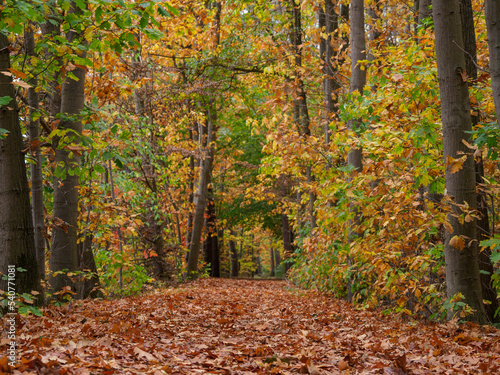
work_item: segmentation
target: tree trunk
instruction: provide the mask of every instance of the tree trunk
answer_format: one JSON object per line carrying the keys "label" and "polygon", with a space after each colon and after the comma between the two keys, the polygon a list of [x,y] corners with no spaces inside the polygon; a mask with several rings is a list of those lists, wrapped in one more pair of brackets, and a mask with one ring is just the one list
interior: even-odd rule
{"label": "tree trunk", "polygon": [[275,265],[277,269],[280,266],[281,262],[281,256],[278,248],[277,248],[273,251],[275,251]]}
{"label": "tree trunk", "polygon": [[205,157],[202,163],[198,186],[198,194],[193,222],[193,225],[187,269],[187,277],[191,279],[197,277],[198,262],[201,245],[201,238],[203,229],[204,219],[208,196],[208,186],[210,182],[210,176],[212,168],[213,160],[215,153],[215,147],[213,143],[217,118],[215,104],[211,98],[206,121],[207,135],[205,151]]}
{"label": "tree trunk", "polygon": [[[186,229],[186,247],[189,249],[191,245],[192,229],[193,219],[192,206],[194,202],[194,182],[195,158],[191,155],[189,158],[189,164],[190,168],[189,181],[188,212],[187,222]],[[194,138],[193,130],[189,131],[190,140],[193,140]]]}
{"label": "tree trunk", "polygon": [[270,247],[269,251],[270,259],[270,277],[274,277],[275,275],[275,260],[273,244],[272,238],[270,241]]}
{"label": "tree trunk", "polygon": [[325,23],[325,29],[326,39],[322,40],[324,44],[324,53],[322,59],[324,59],[323,75],[324,74],[323,84],[325,108],[325,122],[324,129],[325,145],[330,145],[330,123],[336,119],[337,109],[337,94],[336,92],[341,86],[336,75],[337,71],[336,66],[333,61],[334,57],[334,49],[332,43],[335,33],[338,29],[339,21],[339,17],[336,11],[336,5],[333,0],[326,0],[324,13]]}
{"label": "tree trunk", "polygon": [[[39,141],[39,120],[34,120],[34,115],[39,111],[39,96],[35,89],[38,83],[35,77],[28,82],[32,87],[28,89],[29,123],[28,127],[29,133],[30,149],[35,162],[30,165],[31,173],[31,189],[33,220],[35,245],[37,257],[38,271],[40,279],[45,280],[45,240],[43,236],[44,226],[43,180],[42,171],[42,161],[40,148],[37,144]],[[35,43],[34,36],[33,25],[28,25],[29,29],[25,32],[26,52],[28,56],[34,56]]]}
{"label": "tree trunk", "polygon": [[[78,203],[79,199],[78,187],[79,183],[78,171],[80,166],[80,154],[71,152],[66,146],[77,146],[80,142],[82,127],[81,120],[74,120],[74,116],[78,116],[84,106],[85,86],[85,69],[76,67],[70,72],[75,76],[76,80],[68,76],[63,84],[61,99],[61,109],[62,117],[58,127],[62,132],[59,136],[54,137],[56,175],[54,179],[54,205],[53,212],[55,223],[52,235],[51,255],[49,265],[52,272],[65,270],[72,271],[78,270],[79,264],[77,242]],[[76,292],[75,282],[63,273],[49,279],[51,287],[54,291],[60,291],[63,287],[70,286],[72,290]],[[78,15],[83,11],[72,1],[69,12]],[[67,40],[71,42],[79,36],[74,30],[70,30],[67,34]],[[85,57],[85,51],[76,51],[80,56]]]}
{"label": "tree trunk", "polygon": [[[477,51],[475,29],[472,4],[471,0],[460,0],[460,8],[466,65],[466,70],[468,77],[472,80],[478,79],[477,68]],[[490,258],[491,254],[491,249],[487,247],[479,253],[479,266],[481,271],[480,275],[482,287],[483,298],[491,303],[485,305],[485,311],[490,321],[495,321],[495,312],[499,307],[498,298],[492,282],[491,277],[494,273],[494,268]],[[482,187],[484,183],[484,170],[482,157],[478,156],[475,160],[476,194],[477,192],[477,208],[480,213],[480,217],[477,221],[476,237],[479,242],[490,238],[490,231],[488,210],[487,197]],[[471,115],[472,123],[473,128],[478,124],[478,115]],[[477,111],[477,108],[473,108],[473,112]]]}
{"label": "tree trunk", "polygon": [[[446,167],[446,187],[449,198],[453,201],[452,206],[453,212],[447,217],[452,229],[452,233],[446,233],[445,248],[447,296],[451,298],[460,292],[464,297],[463,301],[476,311],[473,315],[465,318],[486,324],[487,318],[484,310],[479,272],[477,243],[471,240],[476,239],[475,226],[475,221],[460,223],[456,216],[463,214],[459,205],[467,204],[470,209],[477,208],[475,186],[474,160],[472,155],[467,155],[461,169],[453,174],[450,169],[450,160],[462,157],[462,153],[470,154],[470,150],[461,142],[465,140],[471,142],[470,136],[467,132],[472,130],[467,80],[465,76],[466,70],[460,14],[459,1],[433,0],[433,13],[436,41],[436,50],[442,114],[444,155]],[[452,318],[454,312],[450,310],[447,318]]]}
{"label": "tree trunk", "polygon": [[[29,293],[33,290],[41,292],[37,263],[32,216],[29,196],[30,192],[26,172],[26,167],[23,152],[22,154],[23,145],[21,129],[19,122],[15,92],[10,75],[3,73],[10,73],[10,44],[6,35],[0,32],[0,97],[11,97],[10,101],[0,107],[0,128],[8,131],[4,138],[0,137],[0,272],[9,278],[5,280],[0,277],[0,289],[8,293]],[[43,304],[43,295],[40,295],[36,304]],[[17,271],[18,267],[24,268],[23,272]],[[17,270],[12,272],[12,268]]]}
{"label": "tree trunk", "polygon": [[[363,90],[366,83],[366,66],[362,68],[360,61],[366,60],[365,24],[364,21],[364,0],[352,0],[350,4],[351,42],[351,58],[352,62],[351,69],[350,93],[358,92],[363,96]],[[349,242],[353,242],[358,235],[357,228],[360,220],[358,207],[352,202],[349,209],[353,218],[349,219],[348,232]],[[356,172],[362,171],[362,150],[359,146],[350,150],[348,154],[348,164],[352,166]],[[357,132],[361,125],[361,119],[350,119],[347,124],[349,130]],[[347,287],[347,298],[350,302],[353,296],[352,289],[352,283],[349,279]],[[353,266],[351,258],[349,256],[348,261],[349,268]],[[349,181],[353,181],[353,177],[349,177]]]}
{"label": "tree trunk", "polygon": [[[59,81],[60,69],[55,69],[52,78],[49,83],[51,89],[47,96],[48,106],[48,112],[52,121],[56,121],[56,115],[60,112],[61,106],[61,91]],[[57,8],[54,0],[51,0],[49,8],[50,13],[47,17],[48,21],[42,24],[41,27],[42,34],[46,40],[54,40],[54,37],[60,36],[61,32],[60,28],[61,18],[52,11]],[[57,66],[61,66],[61,58],[53,56],[53,54],[46,49],[45,58],[49,61],[54,58],[57,60]]]}
{"label": "tree trunk", "polygon": [[[296,4],[295,0],[290,0],[291,27],[290,34],[290,44],[294,55],[295,73],[295,92],[293,96],[294,114],[294,121],[298,129],[299,135],[306,139],[311,135],[310,120],[307,102],[307,95],[301,71],[302,63],[302,25],[300,4]],[[316,218],[314,210],[314,203],[316,199],[316,194],[311,190],[309,193],[309,219],[311,232],[316,226]],[[311,166],[306,166],[306,178],[309,183],[313,183],[315,179],[313,175]]]}
{"label": "tree trunk", "polygon": [[[366,67],[361,67],[360,61],[366,60],[365,30],[364,17],[364,0],[352,0],[350,8],[351,34],[351,53],[352,65],[351,70],[350,93],[359,92],[360,95],[363,95],[363,90],[366,83]],[[361,171],[362,167],[362,149],[359,147],[350,151],[348,157],[348,164],[352,165],[356,171]],[[357,119],[353,119],[348,121],[348,128],[353,131],[359,128],[361,124],[361,120]]]}
{"label": "tree trunk", "polygon": [[[234,240],[234,237],[229,238],[229,246],[231,258],[231,277],[238,277],[239,273],[238,256],[238,254],[236,244]],[[231,230],[231,236],[235,235],[235,232]]]}
{"label": "tree trunk", "polygon": [[210,277],[220,277],[220,272],[219,249],[218,242],[217,221],[215,207],[215,202],[213,190],[212,188],[208,188],[208,196],[206,220],[206,231],[207,233],[204,246],[205,254],[205,263],[210,264]]}
{"label": "tree trunk", "polygon": [[432,17],[432,9],[430,8],[432,4],[432,0],[418,0],[419,3],[418,8],[418,25],[422,25],[424,20],[428,18]]}
{"label": "tree trunk", "polygon": [[256,271],[258,276],[262,276],[262,267],[261,258],[259,254],[256,258],[257,267],[257,271]]}
{"label": "tree trunk", "polygon": [[[287,213],[283,212],[281,215],[282,223],[282,232],[283,244],[284,256],[286,260],[292,257],[294,253],[294,235],[292,226],[290,225],[290,221]],[[282,200],[286,198],[289,194],[287,183],[287,179],[283,174],[280,179]],[[286,261],[285,271],[287,272],[291,266],[291,261]]]}
{"label": "tree trunk", "polygon": [[489,56],[489,68],[491,77],[493,96],[498,123],[500,126],[500,2],[497,0],[485,0],[485,14],[488,38]]}
{"label": "tree trunk", "polygon": [[103,294],[100,288],[100,283],[92,248],[93,235],[89,232],[79,244],[80,262],[80,271],[90,272],[90,274],[83,278],[80,288],[80,296],[83,300],[89,297],[94,298],[102,298]]}

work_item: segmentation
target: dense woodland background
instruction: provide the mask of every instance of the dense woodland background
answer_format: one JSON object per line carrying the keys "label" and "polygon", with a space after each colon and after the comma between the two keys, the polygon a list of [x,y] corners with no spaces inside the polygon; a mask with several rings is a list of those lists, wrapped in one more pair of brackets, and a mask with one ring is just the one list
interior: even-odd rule
{"label": "dense woodland background", "polygon": [[[287,277],[297,285],[331,293],[366,308],[382,307],[387,312],[435,320],[458,317],[481,322],[498,322],[500,275],[498,124],[496,114],[500,107],[500,6],[497,1],[432,1],[237,0],[213,1],[43,0],[21,1],[2,0],[0,10],[0,271],[6,275],[8,264],[17,266],[16,289],[22,303],[62,302],[66,299],[139,293],[147,283],[157,285],[199,277]],[[0,289],[8,290],[4,279]]]}

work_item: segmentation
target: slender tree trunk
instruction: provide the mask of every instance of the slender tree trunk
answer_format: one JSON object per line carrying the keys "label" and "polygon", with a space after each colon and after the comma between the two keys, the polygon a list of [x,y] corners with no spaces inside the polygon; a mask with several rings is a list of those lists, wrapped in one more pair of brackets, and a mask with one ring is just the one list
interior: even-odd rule
{"label": "slender tree trunk", "polygon": [[339,23],[339,16],[336,12],[336,5],[334,0],[325,0],[324,17],[324,22],[326,39],[322,39],[322,44],[324,44],[324,52],[321,57],[324,61],[323,75],[324,74],[323,84],[325,108],[325,122],[324,129],[325,145],[330,145],[330,123],[335,120],[337,113],[337,91],[341,86],[336,74],[337,73],[336,64],[334,61],[334,49],[332,43],[337,32]]}
{"label": "slender tree trunk", "polygon": [[[9,279],[0,278],[0,289],[8,293],[29,293],[33,290],[41,292],[40,280],[38,272],[32,216],[29,196],[30,192],[26,172],[24,156],[22,152],[23,144],[16,103],[15,92],[10,75],[3,73],[9,73],[10,65],[10,44],[6,35],[0,32],[0,98],[10,97],[10,101],[0,107],[0,128],[8,131],[4,139],[0,138],[0,272]],[[40,295],[36,304],[43,304],[43,295]],[[25,269],[23,272],[17,271],[18,266]],[[0,0],[0,5],[4,2]]]}
{"label": "slender tree trunk", "polygon": [[[194,202],[194,178],[195,160],[194,156],[190,156],[189,159],[190,172],[189,177],[189,186],[188,209],[188,213],[186,233],[186,247],[189,249],[191,245],[192,229],[193,219],[192,206]],[[190,138],[192,141],[194,137],[192,129],[189,133],[190,134]]]}
{"label": "slender tree trunk", "polygon": [[[50,90],[47,97],[48,99],[48,111],[52,122],[56,120],[56,115],[60,112],[61,106],[61,91],[59,83],[60,69],[55,69],[51,81],[49,82]],[[48,21],[41,25],[41,30],[45,39],[50,40],[54,40],[53,38],[61,34],[60,26],[61,24],[61,18],[54,12],[51,11],[56,8],[55,1],[51,0],[49,10],[51,12],[48,16]],[[45,53],[45,58],[49,61],[56,58],[57,66],[61,66],[61,59],[55,56],[47,50]]]}
{"label": "slender tree trunk", "polygon": [[188,278],[195,278],[198,266],[198,262],[201,246],[201,238],[203,229],[204,219],[208,196],[208,186],[210,182],[210,176],[212,168],[213,159],[215,154],[215,147],[213,143],[217,118],[215,104],[211,98],[206,121],[207,135],[205,153],[205,157],[202,163],[198,186],[198,196],[196,202],[195,214],[194,214],[190,248],[187,268]]}
{"label": "slender tree trunk", "polygon": [[[294,108],[294,121],[298,128],[300,136],[307,139],[311,134],[309,113],[307,103],[307,95],[301,71],[302,63],[302,25],[300,4],[297,4],[295,0],[290,0],[290,10],[292,23],[290,33],[290,42],[294,56],[295,70],[295,92],[293,100]],[[316,195],[311,188],[309,195],[309,219],[311,232],[316,226],[316,218],[314,210],[314,203],[316,199]],[[313,175],[311,166],[306,166],[306,177],[311,186],[315,179]]]}
{"label": "slender tree trunk", "polygon": [[[40,125],[39,120],[33,118],[39,109],[39,96],[35,89],[38,83],[36,78],[31,78],[29,83],[32,87],[28,89],[29,123],[28,127],[29,131],[30,148],[35,162],[30,166],[31,172],[31,188],[32,204],[35,245],[37,257],[38,271],[40,279],[45,280],[45,240],[43,236],[44,226],[43,180],[41,151],[38,145],[39,139],[39,131]],[[33,25],[28,25],[28,29],[25,34],[26,48],[26,52],[28,56],[34,56],[35,52],[35,45]]]}
{"label": "slender tree trunk", "polygon": [[488,38],[489,56],[489,68],[491,77],[493,96],[498,123],[500,126],[500,2],[497,0],[485,0],[485,14]]}
{"label": "slender tree trunk", "polygon": [[[78,116],[84,105],[85,87],[85,69],[76,66],[71,72],[75,76],[76,80],[68,76],[63,84],[61,99],[61,108],[62,118],[58,128],[64,133],[54,139],[56,174],[54,181],[54,200],[53,209],[55,224],[52,235],[51,255],[49,265],[52,272],[65,270],[72,271],[78,270],[79,264],[77,242],[77,229],[79,194],[78,190],[79,180],[78,172],[80,165],[80,155],[69,150],[66,146],[75,146],[79,144],[82,130],[81,120],[74,120],[73,116]],[[60,291],[63,287],[70,286],[75,293],[76,289],[75,282],[64,274],[50,277],[51,288],[56,291]],[[78,16],[83,11],[72,1],[69,12]],[[71,42],[80,36],[73,30],[69,30],[66,38]],[[76,51],[80,56],[85,57],[85,51]]]}
{"label": "slender tree trunk", "polygon": [[[359,92],[360,95],[363,95],[363,90],[366,83],[366,68],[359,62],[366,60],[365,30],[364,17],[364,0],[352,0],[350,8],[351,32],[351,53],[352,65],[351,72],[350,93]],[[358,147],[349,151],[348,160],[348,164],[352,165],[356,171],[361,171],[362,167],[362,149]],[[353,131],[360,128],[361,120],[357,119],[353,119],[348,122],[349,129]]]}
{"label": "slender tree trunk", "polygon": [[236,233],[232,230],[231,231],[231,236],[232,236],[229,240],[229,246],[231,258],[231,277],[238,277],[239,273],[238,256],[238,254],[236,244],[234,240],[234,237]]}
{"label": "slender tree trunk", "polygon": [[[291,224],[287,213],[283,212],[281,215],[282,223],[282,231],[284,254],[285,258],[287,259],[291,258],[294,252],[294,236],[293,229]],[[282,199],[286,199],[289,195],[289,190],[286,176],[282,175],[280,178],[281,190]],[[291,263],[287,262],[285,267],[285,271],[287,271],[291,268]]]}
{"label": "slender tree trunk", "polygon": [[220,272],[219,249],[218,242],[217,221],[215,207],[215,202],[213,189],[209,187],[208,192],[208,200],[206,212],[206,231],[207,233],[204,246],[205,254],[205,262],[210,265],[210,277],[220,277]]}
{"label": "slender tree trunk", "polygon": [[281,256],[278,248],[277,248],[274,250],[275,254],[275,265],[277,269],[280,266],[281,262]]}
{"label": "slender tree trunk", "polygon": [[275,257],[274,253],[273,242],[271,238],[270,243],[269,253],[270,259],[270,277],[274,277],[275,275]]}
{"label": "slender tree trunk", "polygon": [[[448,196],[452,201],[452,214],[448,215],[448,221],[452,227],[452,233],[446,233],[445,248],[447,296],[450,298],[460,292],[464,297],[464,302],[475,310],[474,315],[466,318],[482,323],[487,323],[487,317],[484,310],[479,272],[477,243],[471,240],[476,238],[475,221],[460,223],[456,216],[463,214],[460,206],[466,204],[471,209],[475,209],[477,205],[475,187],[475,177],[473,156],[467,155],[462,167],[459,171],[452,173],[450,169],[450,162],[451,158],[457,159],[470,152],[463,143],[463,139],[470,142],[470,136],[467,132],[472,129],[471,122],[468,89],[466,74],[466,66],[463,48],[463,43],[459,1],[433,0],[433,11],[436,40],[436,49],[442,114],[444,155],[446,166],[446,187]],[[453,311],[448,311],[448,317],[453,318]]]}
{"label": "slender tree trunk", "polygon": [[92,250],[93,235],[91,233],[87,233],[83,239],[79,244],[79,251],[81,255],[80,260],[80,271],[91,272],[91,275],[83,278],[80,288],[80,297],[84,299],[89,297],[94,298],[102,298],[103,294],[100,288],[100,283],[94,256]]}
{"label": "slender tree trunk", "polygon": [[[360,95],[363,95],[363,90],[366,83],[366,66],[362,67],[360,61],[366,60],[365,26],[364,19],[364,0],[352,0],[350,4],[351,40],[351,58],[352,62],[351,71],[350,92],[351,94],[357,91]],[[349,221],[348,227],[349,235],[349,242],[353,242],[358,235],[357,228],[359,225],[359,209],[354,203],[350,203],[350,211],[353,216]],[[362,170],[362,148],[358,146],[348,152],[348,164],[352,166],[357,173]],[[360,119],[350,119],[347,125],[350,131],[358,131],[362,123]],[[350,302],[353,298],[352,285],[352,281],[349,279],[347,287],[347,298]],[[352,261],[350,256],[348,259],[348,265],[352,267]],[[352,181],[353,177],[348,179]]]}

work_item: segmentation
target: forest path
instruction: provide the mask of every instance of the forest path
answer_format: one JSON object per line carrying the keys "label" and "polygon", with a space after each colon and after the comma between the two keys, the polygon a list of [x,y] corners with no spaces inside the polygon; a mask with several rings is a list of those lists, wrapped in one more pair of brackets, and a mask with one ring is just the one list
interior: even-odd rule
{"label": "forest path", "polygon": [[[14,373],[73,374],[375,374],[419,374],[500,373],[500,330],[472,325],[407,323],[375,312],[353,310],[347,303],[312,292],[299,291],[284,281],[270,281],[203,279],[178,288],[163,290],[139,297],[100,301],[78,301],[66,307],[44,309],[44,317],[20,318],[22,326],[18,327],[19,348],[22,359]],[[3,339],[1,348],[3,357],[6,345]],[[7,370],[5,357],[0,368]]]}

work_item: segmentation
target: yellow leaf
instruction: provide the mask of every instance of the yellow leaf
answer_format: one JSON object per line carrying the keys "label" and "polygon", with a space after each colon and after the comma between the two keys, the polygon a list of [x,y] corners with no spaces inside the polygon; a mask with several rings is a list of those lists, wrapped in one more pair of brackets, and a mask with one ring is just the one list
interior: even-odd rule
{"label": "yellow leaf", "polygon": [[462,251],[461,250],[465,247],[465,241],[459,236],[455,236],[450,239],[449,244],[458,250]]}

